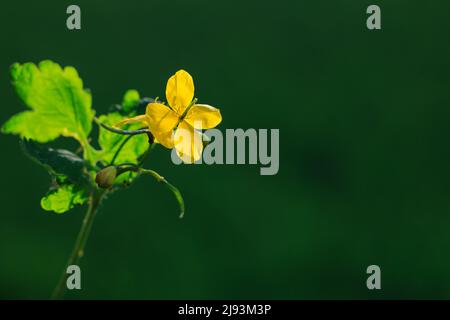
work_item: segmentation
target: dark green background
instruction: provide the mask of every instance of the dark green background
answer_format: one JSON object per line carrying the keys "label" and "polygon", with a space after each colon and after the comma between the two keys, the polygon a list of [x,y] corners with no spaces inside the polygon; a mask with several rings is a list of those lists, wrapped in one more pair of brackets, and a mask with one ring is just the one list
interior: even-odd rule
{"label": "dark green background", "polygon": [[[13,63],[51,59],[61,64],[75,66],[92,94],[97,115],[106,111],[111,104],[119,102],[126,88],[137,88],[143,95],[164,97],[165,81],[181,67],[193,74],[199,101],[221,107],[223,121],[219,128],[280,128],[280,170],[277,176],[259,176],[259,165],[175,166],[170,161],[170,151],[158,148],[146,165],[156,169],[181,189],[188,205],[185,220],[177,220],[178,208],[169,191],[151,179],[142,179],[131,189],[111,196],[98,214],[82,265],[82,291],[68,293],[68,298],[276,298],[450,298],[450,152],[448,139],[450,132],[450,26],[448,1],[326,1],[322,0],[268,1],[83,1],[11,1],[0,4],[0,89],[2,101],[1,123],[23,109],[9,82],[8,67]],[[39,201],[48,188],[49,176],[21,153],[16,136],[1,136],[0,298],[48,298],[68,257],[82,219],[84,207],[59,216],[40,210]],[[66,7],[75,2],[82,9],[82,31],[66,30]],[[378,4],[382,10],[382,31],[370,31],[365,27],[367,5]],[[382,290],[376,292],[366,289],[366,268],[375,263],[382,269]]]}

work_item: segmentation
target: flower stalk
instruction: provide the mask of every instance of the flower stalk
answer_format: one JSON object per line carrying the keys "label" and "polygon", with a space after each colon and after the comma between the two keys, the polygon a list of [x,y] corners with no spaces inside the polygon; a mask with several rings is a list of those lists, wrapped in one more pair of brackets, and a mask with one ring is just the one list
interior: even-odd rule
{"label": "flower stalk", "polygon": [[[179,189],[174,186],[165,179],[165,178],[155,171],[150,169],[146,169],[142,168],[142,164],[136,165],[131,164],[124,167],[120,167],[117,176],[126,172],[134,172],[141,176],[143,174],[152,176],[156,181],[162,183],[172,192],[176,199],[178,203],[180,211],[179,219],[184,218],[185,208],[184,200]],[[148,149],[151,150],[151,148]]]}
{"label": "flower stalk", "polygon": [[109,126],[102,122],[97,119],[99,118],[94,118],[95,121],[103,128],[111,132],[118,134],[126,135],[130,135],[133,136],[133,135],[149,133],[150,132],[148,128],[144,128],[135,130],[124,130],[116,128]]}

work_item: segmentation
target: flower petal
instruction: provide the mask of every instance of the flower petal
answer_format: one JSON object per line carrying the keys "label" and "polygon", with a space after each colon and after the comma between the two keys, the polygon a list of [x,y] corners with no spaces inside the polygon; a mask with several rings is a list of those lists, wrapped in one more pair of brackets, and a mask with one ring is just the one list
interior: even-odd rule
{"label": "flower petal", "polygon": [[179,70],[168,80],[166,88],[166,98],[169,104],[175,112],[176,111],[181,116],[193,99],[194,95],[194,83],[192,78],[190,74],[183,70]]}
{"label": "flower petal", "polygon": [[177,154],[183,162],[188,164],[193,163],[201,158],[202,154],[203,148],[202,136],[200,132],[196,131],[190,124],[183,120],[179,125],[175,132],[174,139],[174,143]]}
{"label": "flower petal", "polygon": [[216,127],[222,120],[222,117],[219,109],[205,104],[197,104],[193,105],[187,113],[184,119],[187,122],[192,126],[197,129],[208,129]]}
{"label": "flower petal", "polygon": [[160,143],[167,148],[173,148],[173,130],[177,124],[179,119],[178,115],[172,110],[168,107],[160,103],[149,103],[147,106],[146,113],[147,121],[150,131],[157,140]]}
{"label": "flower petal", "polygon": [[122,125],[133,123],[142,123],[146,125],[148,125],[147,123],[147,119],[146,115],[141,115],[134,117],[125,119],[115,124],[114,126],[117,127],[124,126]]}

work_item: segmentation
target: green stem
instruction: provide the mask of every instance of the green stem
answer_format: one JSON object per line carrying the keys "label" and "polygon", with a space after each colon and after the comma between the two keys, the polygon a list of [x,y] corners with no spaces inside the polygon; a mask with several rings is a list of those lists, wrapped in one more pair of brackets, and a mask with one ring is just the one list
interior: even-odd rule
{"label": "green stem", "polygon": [[136,130],[122,130],[117,128],[111,127],[101,122],[96,118],[93,119],[103,128],[114,133],[125,135],[132,135],[148,133],[150,132],[148,128],[144,128]]}
{"label": "green stem", "polygon": [[148,169],[141,169],[140,167],[139,172],[141,172],[150,175],[155,178],[158,182],[165,184],[168,189],[173,193],[179,205],[180,209],[180,213],[179,217],[180,219],[184,217],[185,209],[184,201],[180,191],[174,186],[167,181],[163,176],[159,175],[156,171]]}
{"label": "green stem", "polygon": [[144,162],[147,157],[154,148],[156,144],[157,143],[152,143],[147,149],[141,157],[141,158],[138,163],[138,167],[141,168],[142,168]]}
{"label": "green stem", "polygon": [[110,163],[110,165],[114,165],[114,163],[121,151],[125,145],[133,136],[134,135],[129,135],[124,139],[115,153]]}
{"label": "green stem", "polygon": [[80,144],[84,151],[84,157],[88,162],[89,164],[94,165],[95,165],[95,163],[91,145],[89,144],[88,140],[83,140]]}
{"label": "green stem", "polygon": [[180,211],[179,219],[184,218],[185,208],[184,200],[179,189],[174,186],[170,183],[162,176],[154,170],[147,169],[141,168],[142,164],[137,165],[131,165],[121,169],[119,175],[128,172],[135,172],[139,175],[146,174],[151,176],[157,180],[157,182],[163,183],[174,195],[179,205]]}
{"label": "green stem", "polygon": [[97,212],[100,204],[106,192],[107,191],[99,191],[97,192],[93,192],[90,197],[89,205],[82,223],[81,227],[71,254],[67,262],[66,267],[63,271],[58,283],[54,290],[52,294],[51,299],[59,299],[63,298],[65,292],[67,287],[66,286],[67,275],[66,271],[68,266],[73,265],[78,265],[80,261],[83,256],[87,240],[91,231],[94,219]]}

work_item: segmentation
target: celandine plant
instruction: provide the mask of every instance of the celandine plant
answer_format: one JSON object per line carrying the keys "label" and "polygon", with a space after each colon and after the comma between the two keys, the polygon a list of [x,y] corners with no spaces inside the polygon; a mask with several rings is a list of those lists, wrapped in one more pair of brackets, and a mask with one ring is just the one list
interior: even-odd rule
{"label": "celandine plant", "polygon": [[[180,70],[168,80],[166,88],[167,104],[148,98],[141,98],[137,90],[128,90],[125,94],[121,105],[116,105],[110,113],[96,117],[90,92],[83,88],[83,83],[74,67],[63,67],[51,61],[42,61],[38,66],[32,63],[14,64],[11,68],[12,83],[19,97],[30,110],[20,112],[9,119],[1,128],[3,133],[20,135],[24,153],[46,169],[52,178],[49,192],[41,200],[41,207],[45,210],[63,214],[77,205],[87,204],[87,210],[72,252],[66,266],[78,264],[83,256],[87,240],[96,214],[102,201],[113,192],[129,187],[140,176],[147,175],[164,184],[174,195],[180,207],[180,218],[184,213],[184,202],[179,190],[157,172],[143,167],[144,161],[157,142],[167,148],[175,148],[177,155],[186,163],[192,163],[200,159],[203,148],[202,129],[213,128],[221,122],[221,115],[219,110],[208,105],[197,104],[194,98],[194,85],[192,77],[185,70]],[[53,149],[47,143],[61,136],[74,138],[80,143],[80,149],[74,152],[63,149]],[[61,298],[65,292],[67,275],[65,268],[53,293],[52,298]],[[98,149],[91,145],[91,133],[94,121],[98,124]]]}

